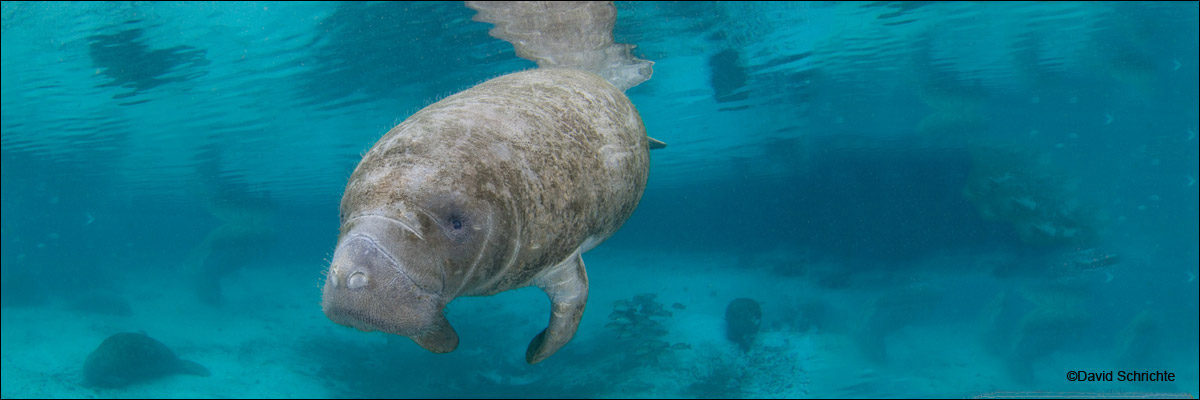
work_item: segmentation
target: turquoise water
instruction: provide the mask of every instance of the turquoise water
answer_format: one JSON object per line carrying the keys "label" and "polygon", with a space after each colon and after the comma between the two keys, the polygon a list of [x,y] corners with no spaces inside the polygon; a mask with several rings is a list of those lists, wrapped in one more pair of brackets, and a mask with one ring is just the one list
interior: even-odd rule
{"label": "turquoise water", "polygon": [[[350,173],[364,152],[387,130],[423,106],[492,77],[532,67],[459,3],[2,3],[2,16],[2,367],[2,397],[892,397],[1141,393],[1198,395],[1198,176],[1198,3],[619,3],[615,37],[654,63],[654,78],[627,91],[652,136],[670,145],[652,152],[650,181],[636,213],[612,238],[584,256],[591,284],[588,308],[575,339],[541,365],[524,364],[525,345],[546,323],[550,303],[534,288],[454,301],[446,311],[462,342],[452,354],[429,354],[404,337],[358,331],[329,322],[320,309],[321,284],[338,235],[338,202]],[[141,331],[210,371],[210,376],[173,374],[112,389],[85,384],[84,361],[110,334]],[[740,297],[760,304],[760,325],[744,344],[729,340],[726,307]],[[1068,382],[1072,372],[1173,372],[1171,382]]]}

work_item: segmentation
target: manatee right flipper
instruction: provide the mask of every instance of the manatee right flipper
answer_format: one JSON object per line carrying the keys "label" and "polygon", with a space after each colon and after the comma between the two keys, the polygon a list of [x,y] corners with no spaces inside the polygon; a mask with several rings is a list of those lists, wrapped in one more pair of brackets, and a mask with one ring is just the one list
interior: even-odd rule
{"label": "manatee right flipper", "polygon": [[534,280],[534,284],[545,291],[550,298],[552,305],[552,312],[549,325],[531,341],[526,353],[526,359],[529,364],[536,364],[553,354],[573,338],[583,314],[588,294],[588,282],[582,257],[577,253],[572,258],[555,266]]}
{"label": "manatee right flipper", "polygon": [[651,137],[647,137],[649,142],[649,146],[648,146],[650,150],[661,149],[667,147],[667,144],[664,142]]}

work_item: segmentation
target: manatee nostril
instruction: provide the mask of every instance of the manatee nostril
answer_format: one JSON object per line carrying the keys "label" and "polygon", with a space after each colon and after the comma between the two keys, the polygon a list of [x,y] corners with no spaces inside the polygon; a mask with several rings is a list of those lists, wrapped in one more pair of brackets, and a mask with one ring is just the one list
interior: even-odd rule
{"label": "manatee nostril", "polygon": [[359,289],[366,286],[368,280],[366,274],[360,271],[356,271],[350,275],[347,281],[347,287],[350,289]]}

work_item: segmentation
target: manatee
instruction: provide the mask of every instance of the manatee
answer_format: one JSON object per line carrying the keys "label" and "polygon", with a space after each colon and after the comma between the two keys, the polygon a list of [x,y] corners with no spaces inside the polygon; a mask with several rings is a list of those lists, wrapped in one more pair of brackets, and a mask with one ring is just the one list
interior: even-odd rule
{"label": "manatee", "polygon": [[202,376],[210,376],[208,369],[197,363],[179,358],[165,345],[143,333],[119,333],[106,338],[87,358],[83,369],[85,382],[88,386],[113,388],[126,386],[130,384],[151,380],[174,374],[186,374]]}
{"label": "manatee", "polygon": [[268,195],[256,194],[243,184],[232,182],[217,172],[219,167],[212,159],[218,159],[220,154],[205,158],[200,164],[201,180],[207,194],[202,202],[206,211],[218,221],[219,225],[209,231],[202,241],[193,248],[184,264],[192,278],[193,288],[199,300],[211,306],[219,306],[222,302],[221,280],[241,268],[261,263],[265,258],[264,248],[272,246],[279,236],[276,228],[277,218],[275,211],[277,206]]}
{"label": "manatee", "polygon": [[[543,289],[553,304],[548,327],[535,336],[526,350],[526,362],[537,363],[552,355],[574,336],[588,297],[588,278],[581,255],[611,236],[635,210],[647,182],[650,143],[639,114],[622,90],[648,77],[649,62],[635,59],[613,62],[611,55],[628,56],[628,45],[612,44],[611,31],[615,11],[611,4],[529,3],[471,3],[480,13],[478,19],[498,24],[492,35],[516,41],[518,52],[540,60],[541,68],[499,76],[439,101],[419,111],[386,133],[363,157],[349,179],[340,206],[340,232],[323,289],[322,311],[334,322],[367,331],[379,331],[408,337],[427,350],[441,354],[455,349],[460,339],[443,314],[447,303],[460,296],[485,296],[532,285]],[[552,55],[563,48],[581,48],[572,64]],[[544,22],[542,15],[584,19],[562,24]],[[539,29],[546,35],[523,40],[517,37]],[[580,7],[579,12],[555,13],[554,9]],[[576,27],[572,34],[551,31],[555,28]],[[539,47],[538,40],[557,39],[552,45]],[[598,49],[602,54],[587,57],[586,52]]]}

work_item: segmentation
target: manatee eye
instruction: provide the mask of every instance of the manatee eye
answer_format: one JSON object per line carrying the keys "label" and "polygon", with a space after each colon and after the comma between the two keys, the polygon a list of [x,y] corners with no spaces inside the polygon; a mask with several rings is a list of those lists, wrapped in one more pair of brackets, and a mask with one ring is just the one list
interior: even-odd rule
{"label": "manatee eye", "polygon": [[477,224],[478,213],[456,197],[451,195],[432,197],[428,202],[425,215],[430,219],[425,220],[434,228],[447,238],[452,245],[461,245],[471,242],[479,234],[475,232],[480,230]]}
{"label": "manatee eye", "polygon": [[463,215],[456,212],[452,212],[447,215],[444,220],[445,232],[446,236],[452,241],[456,243],[464,243],[470,240],[472,232],[467,228],[470,224],[471,219]]}

